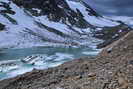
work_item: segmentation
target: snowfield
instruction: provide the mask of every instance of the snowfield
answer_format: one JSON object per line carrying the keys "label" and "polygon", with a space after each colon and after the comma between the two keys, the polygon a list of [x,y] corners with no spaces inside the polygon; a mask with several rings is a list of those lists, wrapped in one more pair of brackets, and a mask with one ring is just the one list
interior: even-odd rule
{"label": "snowfield", "polygon": [[[94,46],[97,45],[95,44],[101,40],[96,39],[91,36],[91,30],[93,30],[93,29],[89,27],[87,28],[81,28],[74,26],[73,25],[71,29],[70,27],[70,23],[68,21],[67,24],[62,23],[61,21],[59,22],[50,21],[47,16],[33,16],[27,11],[23,7],[19,7],[15,4],[12,1],[10,5],[11,10],[15,12],[15,14],[14,15],[8,14],[0,14],[0,23],[4,24],[6,27],[4,31],[0,31],[0,48],[24,48],[38,46],[48,46],[52,44],[54,45],[56,44],[57,46],[64,45],[64,46],[69,45],[74,45],[78,46],[83,45],[87,45],[87,46],[93,43]],[[119,25],[119,23],[115,21],[110,20],[102,17],[90,16],[88,13],[87,9],[82,2],[77,2],[66,0],[66,1],[70,8],[76,12],[76,8],[77,9],[83,14],[85,20],[93,26],[97,27],[97,30],[103,28],[101,27],[110,26],[108,27],[113,26]],[[5,4],[6,3],[10,2],[8,0],[4,0]],[[1,11],[6,8],[3,7],[2,9],[0,6],[0,11]],[[33,8],[34,10],[40,11],[39,9]],[[124,21],[128,23],[128,19],[127,21],[126,17]],[[3,2],[3,0],[0,0],[0,2]],[[129,24],[133,24],[131,21]],[[116,18],[117,20],[119,19],[117,18]]]}

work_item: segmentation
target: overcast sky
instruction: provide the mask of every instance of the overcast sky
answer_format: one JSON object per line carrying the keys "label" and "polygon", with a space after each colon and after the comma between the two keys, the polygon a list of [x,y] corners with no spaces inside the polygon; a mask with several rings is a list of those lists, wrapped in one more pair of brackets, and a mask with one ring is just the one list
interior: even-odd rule
{"label": "overcast sky", "polygon": [[118,15],[129,16],[133,16],[133,0],[85,0],[88,4],[98,12],[102,14],[111,15]]}

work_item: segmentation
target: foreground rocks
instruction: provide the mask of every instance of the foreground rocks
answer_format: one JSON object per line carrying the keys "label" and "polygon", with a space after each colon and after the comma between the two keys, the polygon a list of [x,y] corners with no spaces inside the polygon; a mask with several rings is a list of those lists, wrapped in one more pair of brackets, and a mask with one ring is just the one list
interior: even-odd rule
{"label": "foreground rocks", "polygon": [[0,89],[133,89],[133,42],[133,31],[130,32],[122,38],[110,45],[103,49],[103,51],[95,58],[83,58],[68,62],[59,66],[55,68],[50,68],[46,70],[33,70],[33,71],[17,77],[16,78],[4,80],[0,82]]}

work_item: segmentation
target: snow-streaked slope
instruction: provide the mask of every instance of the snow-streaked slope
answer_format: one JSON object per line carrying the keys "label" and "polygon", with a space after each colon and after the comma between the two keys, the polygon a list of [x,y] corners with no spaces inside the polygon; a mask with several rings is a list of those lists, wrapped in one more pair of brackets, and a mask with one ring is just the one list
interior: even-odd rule
{"label": "snow-streaked slope", "polygon": [[133,17],[123,16],[110,16],[110,18],[114,20],[118,20],[123,22],[132,27],[133,27]]}
{"label": "snow-streaked slope", "polygon": [[[49,43],[54,45],[55,44],[70,45],[74,45],[78,46],[83,45],[90,45],[93,43],[99,42],[99,40],[91,37],[90,34],[92,29],[91,27],[85,28],[80,28],[75,26],[71,26],[69,22],[66,23],[68,24],[65,24],[60,21],[58,22],[50,21],[47,16],[43,15],[44,16],[33,16],[27,11],[23,7],[19,7],[15,4],[12,1],[10,5],[11,10],[15,12],[15,14],[9,14],[7,13],[3,15],[1,12],[0,17],[0,23],[4,24],[6,26],[5,30],[0,32],[0,48],[13,48],[24,47],[43,46],[48,46],[49,44]],[[88,11],[86,11],[86,7],[80,2],[76,2],[67,0],[67,2],[70,8],[76,12],[76,9],[80,10],[80,11],[83,15],[85,20],[93,26],[98,28],[99,27],[110,26],[114,26],[119,25],[119,23],[100,17],[92,16],[88,15]],[[0,2],[4,2],[8,3],[10,1],[6,0],[0,0]],[[2,9],[0,6],[0,11],[4,9],[4,6]],[[12,20],[9,20],[9,18],[14,20],[16,21],[12,22]],[[8,19],[7,16],[9,17]],[[97,44],[92,44],[95,45]]]}
{"label": "snow-streaked slope", "polygon": [[82,4],[81,3],[83,2],[77,2],[66,0],[70,7],[71,8],[76,11],[76,9],[79,9],[82,13],[84,16],[84,17],[90,24],[101,27],[108,26],[115,26],[119,24],[117,22],[113,22],[104,18],[98,17],[97,18],[94,16],[89,16],[87,11],[86,10],[87,8]]}

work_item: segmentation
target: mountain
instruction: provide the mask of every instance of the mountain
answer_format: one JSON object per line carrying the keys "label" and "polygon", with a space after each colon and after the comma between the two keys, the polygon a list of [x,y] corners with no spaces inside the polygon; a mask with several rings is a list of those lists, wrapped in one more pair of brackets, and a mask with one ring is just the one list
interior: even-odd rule
{"label": "mountain", "polygon": [[[0,48],[21,48],[25,47],[42,46],[89,46],[87,45],[95,46],[102,41],[99,38],[103,40],[105,39],[99,37],[100,34],[101,36],[101,32],[105,31],[107,29],[111,29],[112,31],[112,27],[115,28],[119,26],[118,33],[120,29],[124,27],[122,26],[127,27],[123,29],[128,29],[129,27],[119,21],[110,19],[106,17],[100,15],[95,11],[87,4],[82,0],[73,1],[69,0],[0,0]],[[117,34],[113,33],[110,38]]]}

